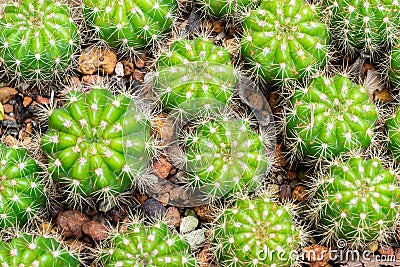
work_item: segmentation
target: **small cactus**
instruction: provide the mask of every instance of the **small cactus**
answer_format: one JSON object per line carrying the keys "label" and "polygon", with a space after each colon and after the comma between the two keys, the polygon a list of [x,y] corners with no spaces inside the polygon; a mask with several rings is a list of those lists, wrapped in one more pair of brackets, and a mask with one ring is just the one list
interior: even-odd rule
{"label": "small cactus", "polygon": [[326,64],[328,51],[329,37],[327,25],[321,22],[316,6],[308,4],[303,0],[264,0],[261,4],[258,9],[251,11],[243,23],[242,54],[252,67],[257,75],[267,83],[282,84],[306,78],[315,73]]}
{"label": "small cactus", "polygon": [[380,46],[389,44],[395,41],[398,34],[398,29],[400,21],[400,5],[398,0],[323,0],[326,15],[329,21],[332,38],[346,52],[350,52],[354,50],[361,50],[368,53],[372,53],[377,50]]}
{"label": "small cactus", "polygon": [[148,227],[141,223],[133,223],[126,232],[120,232],[114,235],[110,242],[110,248],[103,251],[103,255],[102,260],[106,267],[120,267],[143,266],[152,266],[191,267],[198,266],[196,259],[191,255],[189,244],[178,236],[174,234],[169,230],[167,225],[161,222],[158,222]]}
{"label": "small cactus", "polygon": [[396,160],[400,161],[400,107],[397,107],[397,108],[394,114],[387,120],[385,125],[389,139],[388,147],[389,149],[392,153]]}
{"label": "small cactus", "polygon": [[297,251],[304,242],[305,238],[305,233],[300,227],[296,225],[293,215],[293,208],[289,205],[285,204],[283,205],[275,203],[267,196],[260,196],[254,199],[250,199],[246,198],[238,200],[233,207],[225,210],[218,219],[214,231],[214,240],[217,260],[221,266],[283,266],[290,266],[298,259],[293,259],[293,253]]}
{"label": "small cactus", "polygon": [[249,122],[242,119],[233,120],[225,116],[214,121],[208,121],[200,125],[194,133],[189,135],[186,144],[186,170],[189,176],[189,181],[192,186],[199,189],[211,197],[223,197],[236,192],[251,192],[257,189],[266,173],[269,163],[266,155],[265,142],[265,136],[256,133],[252,130]]}
{"label": "small cactus", "polygon": [[122,94],[114,96],[107,89],[92,89],[88,95],[74,91],[70,91],[69,100],[66,107],[54,110],[49,118],[49,129],[42,139],[42,147],[49,157],[49,169],[54,179],[62,184],[73,196],[94,197],[116,196],[131,187],[135,178],[143,172],[147,166],[149,159],[147,148],[150,148],[150,124],[144,116],[138,112],[134,103],[129,98]]}
{"label": "small cactus", "polygon": [[161,99],[163,105],[167,110],[178,109],[194,113],[196,112],[195,106],[204,109],[206,104],[218,104],[218,102],[225,106],[231,99],[235,85],[237,81],[237,75],[231,63],[230,54],[225,48],[214,45],[210,39],[199,37],[193,40],[179,39],[173,43],[167,52],[162,53],[157,61],[157,71],[156,76],[153,82],[153,87],[155,91]]}
{"label": "small cactus", "polygon": [[32,267],[75,267],[80,266],[79,260],[72,253],[68,251],[58,242],[52,237],[42,235],[36,236],[28,234],[24,234],[20,236],[13,238],[10,242],[6,242],[0,239],[0,261],[3,267],[31,266]]}
{"label": "small cactus", "polygon": [[116,49],[121,48],[125,48],[142,49],[150,43],[159,39],[161,35],[171,28],[178,5],[176,0],[156,0],[144,1],[138,0],[132,1],[110,0],[84,0],[84,7],[83,12],[87,23],[98,33],[100,38],[106,41],[109,46]]}
{"label": "small cactus", "polygon": [[5,7],[4,14],[0,16],[0,55],[8,72],[23,80],[34,81],[50,80],[60,72],[64,72],[70,64],[71,57],[79,45],[78,34],[78,29],[71,17],[71,15],[67,5],[57,0],[41,0],[37,1],[25,0],[13,1]]}
{"label": "small cactus", "polygon": [[41,170],[34,160],[30,157],[26,149],[22,148],[13,148],[0,144],[0,229],[12,226],[23,226],[31,218],[37,215],[38,211],[44,207],[46,202],[46,198],[44,194],[44,182],[40,175]]}
{"label": "small cactus", "polygon": [[216,1],[208,0],[201,0],[200,3],[206,12],[213,16],[217,18],[223,18],[228,19],[233,17],[234,18],[239,16],[248,9],[254,7],[258,4],[259,0],[241,0],[237,1],[229,0],[214,0]]}
{"label": "small cactus", "polygon": [[319,158],[331,158],[342,152],[349,151],[356,148],[365,148],[369,146],[374,133],[373,129],[377,120],[377,113],[376,108],[370,100],[366,87],[353,83],[345,76],[338,74],[331,78],[320,76],[316,77],[308,86],[296,90],[290,100],[289,107],[286,116],[286,133],[289,139],[289,145],[293,151],[300,156],[304,155]]}
{"label": "small cactus", "polygon": [[390,60],[390,64],[389,75],[390,79],[394,86],[398,87],[399,85],[400,87],[400,40],[397,45],[392,49]]}
{"label": "small cactus", "polygon": [[339,158],[318,178],[312,186],[315,191],[314,196],[311,200],[311,210],[320,224],[321,229],[325,235],[325,241],[328,243],[339,238],[347,240],[351,246],[360,246],[371,241],[384,241],[388,233],[397,223],[397,214],[400,203],[400,189],[397,185],[395,172],[384,167],[380,159],[374,158],[366,160],[359,156],[354,155],[346,160]]}

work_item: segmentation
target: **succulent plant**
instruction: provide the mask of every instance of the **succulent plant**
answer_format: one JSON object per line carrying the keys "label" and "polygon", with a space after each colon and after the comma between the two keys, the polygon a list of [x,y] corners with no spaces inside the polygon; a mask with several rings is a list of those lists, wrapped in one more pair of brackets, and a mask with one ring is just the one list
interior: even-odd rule
{"label": "succulent plant", "polygon": [[54,179],[62,184],[74,196],[92,197],[97,196],[115,196],[130,188],[135,180],[146,167],[149,160],[148,150],[151,146],[150,135],[150,125],[145,116],[138,111],[135,103],[123,94],[114,96],[107,89],[92,89],[88,95],[70,90],[68,106],[53,111],[49,118],[49,129],[42,139],[42,147],[49,158],[49,169]]}
{"label": "succulent plant", "polygon": [[396,86],[400,86],[400,40],[397,45],[394,47],[393,48],[391,52],[390,63],[389,76],[391,80],[392,83]]}
{"label": "succulent plant", "polygon": [[367,89],[363,86],[353,83],[344,75],[338,74],[331,78],[323,76],[318,76],[305,87],[296,90],[290,100],[289,107],[286,116],[286,133],[289,139],[289,145],[296,154],[320,158],[331,158],[342,152],[349,151],[356,148],[365,148],[369,146],[374,133],[373,129],[377,120],[377,113],[376,108],[369,98]]}
{"label": "succulent plant", "polygon": [[54,267],[76,267],[80,265],[77,257],[67,250],[58,242],[52,237],[42,235],[36,236],[28,234],[24,234],[15,238],[8,242],[0,240],[0,262],[2,263],[1,267],[9,267],[26,266],[39,267],[43,266]]}
{"label": "succulent plant", "polygon": [[78,29],[71,17],[68,6],[60,1],[46,0],[33,1],[28,0],[12,1],[5,8],[3,16],[0,13],[0,55],[8,72],[24,80],[33,81],[51,80],[55,75],[66,70],[70,63],[71,57],[79,45],[78,34]]}
{"label": "succulent plant", "polygon": [[396,111],[392,115],[386,122],[385,125],[389,139],[388,147],[389,149],[392,153],[396,160],[400,161],[400,111],[400,107],[397,107]]}
{"label": "succulent plant", "polygon": [[347,52],[354,50],[363,50],[368,53],[372,53],[380,46],[396,41],[396,37],[399,33],[398,30],[400,23],[400,3],[396,0],[323,0],[326,15],[329,19],[330,28],[332,36],[332,40],[338,42],[339,46]]}
{"label": "succulent plant", "polygon": [[235,192],[250,192],[255,190],[260,185],[269,165],[265,147],[265,137],[261,134],[257,134],[252,130],[249,122],[243,119],[231,119],[227,117],[218,118],[214,121],[207,121],[199,125],[195,132],[189,135],[186,144],[186,171],[189,177],[189,181],[192,186],[199,189],[211,197],[220,197],[227,196]]}
{"label": "succulent plant", "polygon": [[207,38],[199,37],[193,40],[180,39],[172,43],[168,51],[161,54],[157,62],[157,70],[156,77],[153,82],[153,87],[155,91],[161,99],[163,105],[167,110],[178,109],[194,113],[199,110],[195,108],[204,109],[206,104],[217,105],[226,105],[232,96],[237,80],[237,74],[231,63],[230,55],[227,49],[215,45]]}
{"label": "succulent plant", "polygon": [[167,266],[176,267],[180,266],[187,267],[198,266],[196,259],[190,254],[190,247],[188,243],[170,231],[167,225],[161,222],[158,222],[148,227],[141,223],[133,223],[126,232],[121,232],[114,235],[110,241],[111,245],[109,249],[105,250],[103,254],[103,261],[106,267],[119,267],[142,266]]}
{"label": "succulent plant", "polygon": [[46,197],[44,194],[44,181],[40,174],[41,170],[34,160],[30,157],[26,149],[21,147],[17,148],[7,147],[0,143],[0,228],[4,228],[12,226],[21,226],[28,222],[28,220],[37,215],[40,209],[44,208],[46,201]]}
{"label": "succulent plant", "polygon": [[202,5],[206,12],[217,18],[224,18],[228,19],[233,17],[234,18],[239,16],[248,9],[254,7],[258,4],[259,0],[241,0],[237,1],[229,0],[218,0],[214,1],[208,0],[201,0],[200,3]]}
{"label": "succulent plant", "polygon": [[264,0],[260,5],[258,9],[251,11],[243,23],[242,54],[252,67],[257,75],[263,80],[268,83],[281,84],[286,84],[292,81],[301,80],[310,76],[326,64],[328,51],[329,39],[327,25],[320,21],[320,17],[316,6],[308,4],[303,0]]}
{"label": "succulent plant", "polygon": [[225,209],[216,222],[214,233],[214,241],[216,249],[216,257],[221,266],[290,266],[298,259],[293,259],[294,252],[298,250],[305,240],[305,234],[301,227],[297,226],[293,214],[293,207],[287,204],[282,205],[276,203],[267,196],[260,196],[254,199],[244,198],[237,201],[231,208]]}
{"label": "succulent plant", "polygon": [[400,203],[400,189],[397,185],[395,172],[384,167],[381,160],[377,158],[372,158],[367,160],[357,155],[352,155],[346,160],[339,158],[318,178],[312,187],[315,191],[311,209],[319,222],[322,229],[326,236],[326,241],[339,238],[349,241],[351,246],[358,246],[374,240],[382,241],[391,229],[397,224],[397,219],[396,215],[398,211]]}
{"label": "succulent plant", "polygon": [[113,48],[126,48],[141,49],[145,47],[150,43],[157,40],[167,31],[171,28],[178,5],[176,0],[160,0],[142,1],[138,0],[132,1],[108,0],[84,0],[84,7],[83,12],[87,23],[95,29],[101,39],[105,40],[107,44]]}

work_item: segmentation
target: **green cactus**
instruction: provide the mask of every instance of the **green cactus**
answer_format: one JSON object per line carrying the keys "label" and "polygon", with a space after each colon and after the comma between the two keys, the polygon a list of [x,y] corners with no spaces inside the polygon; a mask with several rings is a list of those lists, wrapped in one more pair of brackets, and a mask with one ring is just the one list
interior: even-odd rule
{"label": "green cactus", "polygon": [[84,0],[84,7],[83,12],[87,23],[98,33],[100,38],[106,41],[109,46],[116,49],[121,48],[126,48],[141,49],[145,47],[150,43],[159,39],[166,31],[170,30],[178,5],[176,0],[127,1],[115,0]]}
{"label": "green cactus", "polygon": [[385,125],[389,139],[388,147],[391,152],[396,159],[396,160],[400,161],[400,105],[396,110],[394,114],[387,120]]}
{"label": "green cactus", "polygon": [[329,22],[332,36],[332,40],[338,42],[339,46],[346,51],[359,50],[363,50],[368,53],[373,53],[379,46],[386,45],[395,41],[398,34],[398,30],[400,23],[400,3],[396,0],[323,0],[326,16],[329,17]]}
{"label": "green cactus", "polygon": [[92,89],[88,95],[74,91],[70,91],[68,106],[53,111],[49,118],[49,129],[47,133],[42,139],[42,147],[49,157],[49,169],[54,179],[66,187],[67,191],[84,197],[105,196],[116,196],[131,187],[134,180],[146,167],[149,157],[147,149],[151,147],[150,134],[150,124],[144,116],[138,112],[135,105],[129,98],[122,94],[115,96],[105,89]]}
{"label": "green cactus", "polygon": [[218,0],[214,1],[210,0],[200,0],[201,7],[203,6],[206,12],[217,18],[224,18],[228,19],[233,17],[234,18],[246,11],[247,9],[255,7],[259,2],[259,0],[241,0],[237,1],[229,0]]}
{"label": "green cactus", "polygon": [[35,1],[27,0],[13,1],[5,7],[3,16],[0,13],[0,55],[8,72],[24,80],[31,81],[29,80],[39,81],[52,79],[55,75],[66,70],[70,63],[71,57],[77,48],[79,44],[77,27],[72,19],[68,6],[60,1],[46,0]]}
{"label": "green cactus", "polygon": [[157,70],[156,77],[153,82],[153,87],[155,91],[161,99],[164,106],[167,110],[178,109],[178,108],[188,112],[196,113],[199,106],[199,110],[204,109],[206,104],[219,105],[217,104],[226,105],[230,100],[237,81],[237,75],[231,63],[230,55],[227,49],[215,45],[207,38],[199,37],[193,40],[180,39],[174,42],[167,52],[162,53],[157,62]]}
{"label": "green cactus", "polygon": [[218,119],[214,121],[208,121],[200,125],[195,132],[188,137],[186,144],[186,172],[188,172],[190,184],[194,187],[199,189],[211,197],[222,197],[237,192],[254,191],[261,183],[269,164],[265,148],[265,137],[261,134],[257,134],[252,130],[249,122],[243,119],[233,120],[227,117]]}
{"label": "green cactus", "polygon": [[293,208],[288,205],[275,204],[267,195],[253,199],[241,199],[236,202],[233,207],[225,210],[223,212],[216,222],[216,226],[214,230],[214,240],[217,259],[221,266],[283,266],[290,266],[298,259],[293,259],[293,252],[297,251],[304,242],[305,234],[301,228],[296,225],[293,215]]}
{"label": "green cactus", "polygon": [[296,90],[290,100],[289,107],[286,116],[286,133],[289,139],[289,145],[296,154],[320,158],[331,158],[342,152],[349,151],[356,148],[365,148],[369,146],[374,133],[373,129],[377,120],[377,113],[376,108],[370,100],[367,89],[363,86],[353,83],[345,76],[338,74],[331,78],[320,76],[316,77],[308,86]]}
{"label": "green cactus", "polygon": [[37,215],[38,211],[44,207],[46,202],[46,198],[44,194],[44,182],[40,174],[41,170],[34,160],[30,157],[26,149],[22,148],[15,148],[7,147],[0,143],[0,229],[12,226],[21,226],[28,222],[29,219]]}
{"label": "green cactus", "polygon": [[374,158],[366,160],[358,156],[353,156],[345,161],[341,159],[335,161],[333,165],[320,177],[312,187],[316,190],[311,209],[316,216],[326,236],[326,241],[339,238],[352,242],[351,246],[358,246],[374,240],[383,241],[386,235],[391,228],[396,225],[397,219],[396,215],[398,211],[400,202],[400,189],[397,185],[395,171],[383,167],[381,160]]}
{"label": "green cactus", "polygon": [[329,43],[329,39],[327,25],[321,22],[316,6],[310,5],[303,0],[264,0],[261,4],[258,9],[251,11],[243,23],[242,54],[252,67],[255,73],[263,80],[268,83],[281,84],[286,84],[292,81],[301,80],[308,77],[326,64],[327,58],[327,47]]}
{"label": "green cactus", "polygon": [[58,242],[54,238],[42,235],[38,236],[28,234],[24,234],[13,239],[9,242],[6,242],[0,239],[0,262],[2,263],[1,267],[19,267],[23,266],[40,267],[75,267],[80,266],[79,260],[72,253],[68,251]]}
{"label": "green cactus", "polygon": [[141,223],[133,223],[126,232],[121,232],[114,235],[110,241],[111,245],[110,249],[103,251],[103,261],[106,267],[120,267],[143,266],[153,266],[190,267],[198,266],[196,259],[191,255],[189,244],[177,235],[171,233],[166,224],[160,222],[150,226],[146,226]]}
{"label": "green cactus", "polygon": [[390,59],[390,63],[389,76],[393,85],[398,86],[400,85],[400,42],[398,42],[398,43],[392,50]]}

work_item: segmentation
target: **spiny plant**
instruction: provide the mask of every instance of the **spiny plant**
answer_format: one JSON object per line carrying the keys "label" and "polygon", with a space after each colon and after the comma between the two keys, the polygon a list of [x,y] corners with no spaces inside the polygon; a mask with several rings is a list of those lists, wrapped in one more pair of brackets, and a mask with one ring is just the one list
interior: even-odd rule
{"label": "spiny plant", "polygon": [[105,40],[109,46],[116,49],[121,48],[132,48],[136,50],[142,49],[151,43],[159,39],[166,32],[171,28],[178,5],[176,0],[156,0],[144,1],[138,0],[132,1],[110,0],[84,0],[84,7],[83,11],[87,24],[93,28],[101,39]]}
{"label": "spiny plant", "polygon": [[265,83],[286,84],[291,81],[300,80],[306,78],[315,73],[326,64],[328,51],[329,37],[327,25],[321,21],[317,7],[309,4],[303,0],[264,0],[261,4],[258,9],[250,11],[243,23],[243,35],[241,45],[242,54],[252,67],[254,71]]}
{"label": "spiny plant", "polygon": [[266,137],[262,133],[258,134],[252,130],[250,122],[244,119],[235,119],[228,116],[224,116],[212,120],[200,122],[199,127],[192,133],[188,135],[186,143],[186,152],[185,156],[186,160],[185,170],[188,174],[189,183],[195,188],[199,188],[202,192],[207,194],[211,198],[228,196],[236,192],[251,192],[255,190],[259,187],[268,168],[269,162],[266,153]]}
{"label": "spiny plant", "polygon": [[76,50],[79,44],[78,33],[78,29],[73,20],[67,5],[57,0],[40,0],[36,1],[26,0],[16,1],[11,1],[5,8],[4,14],[0,14],[0,56],[8,72],[19,79],[36,82],[51,79],[60,72],[65,72],[69,65],[73,54]]}
{"label": "spiny plant", "polygon": [[63,185],[69,193],[68,197],[75,201],[77,197],[100,197],[107,199],[118,195],[131,187],[136,179],[143,173],[149,160],[149,150],[151,149],[150,124],[145,115],[140,112],[134,102],[123,94],[113,95],[105,88],[94,88],[88,95],[75,91],[70,91],[68,97],[69,101],[65,107],[53,111],[49,118],[49,129],[42,139],[42,148],[49,158],[49,170],[55,180]]}
{"label": "spiny plant", "polygon": [[369,53],[373,53],[381,46],[395,42],[399,33],[398,29],[400,24],[400,5],[398,0],[322,0],[324,7],[324,12],[328,19],[333,40],[346,52],[351,52],[355,50],[361,50]]}
{"label": "spiny plant", "polygon": [[394,46],[391,52],[390,61],[389,76],[391,80],[391,81],[395,86],[399,86],[400,84],[400,40],[395,47]]}
{"label": "spiny plant", "polygon": [[155,91],[161,99],[163,106],[168,110],[177,109],[192,113],[205,108],[207,104],[214,105],[217,101],[222,105],[226,105],[231,99],[237,79],[237,74],[231,63],[230,54],[224,47],[214,45],[212,41],[203,37],[199,37],[193,40],[179,39],[173,42],[168,50],[160,55],[156,63],[157,69],[153,83],[153,87]]}
{"label": "spiny plant", "polygon": [[304,244],[306,237],[306,232],[297,224],[293,214],[294,210],[294,205],[275,203],[267,194],[251,199],[247,197],[240,199],[230,208],[224,210],[215,223],[213,238],[213,242],[216,250],[216,257],[221,266],[290,266],[297,260],[292,258],[293,252],[298,250]]}
{"label": "spiny plant", "polygon": [[397,161],[400,161],[400,106],[399,106],[388,120],[386,121],[385,126],[388,136],[388,147]]}
{"label": "spiny plant", "polygon": [[46,197],[43,191],[45,187],[41,169],[29,155],[27,150],[21,147],[16,148],[12,147],[7,147],[0,142],[0,228],[4,228],[12,226],[22,226],[29,221],[32,217],[37,216],[40,209],[44,208],[46,201]]}
{"label": "spiny plant", "polygon": [[43,266],[54,267],[75,267],[80,266],[78,258],[70,252],[64,248],[62,244],[61,244],[52,237],[45,235],[39,235],[37,236],[29,234],[23,234],[18,237],[16,237],[7,242],[0,239],[0,261],[3,267],[19,267],[24,266],[39,267]]}
{"label": "spiny plant", "polygon": [[229,0],[218,0],[214,1],[210,0],[199,0],[200,4],[204,9],[208,13],[213,16],[217,18],[221,18],[228,19],[237,17],[241,17],[241,14],[247,10],[247,9],[255,7],[259,2],[258,0],[241,0],[237,1]]}
{"label": "spiny plant", "polygon": [[289,102],[289,107],[287,108],[285,122],[289,146],[294,154],[301,156],[308,156],[316,158],[331,158],[342,152],[349,151],[356,148],[365,148],[369,146],[374,133],[373,129],[377,120],[377,113],[376,108],[369,98],[367,87],[352,83],[349,78],[341,74],[338,74],[330,78],[323,76],[318,76],[305,87],[296,89]]}
{"label": "spiny plant", "polygon": [[325,236],[324,242],[329,243],[339,238],[347,240],[351,246],[357,247],[371,241],[385,241],[388,234],[397,223],[397,214],[400,203],[400,189],[397,184],[395,171],[384,167],[381,160],[378,158],[364,159],[358,154],[348,156],[348,159],[342,157],[335,160],[331,166],[326,169],[323,173],[315,178],[310,187],[312,188],[311,197],[311,206],[310,210],[320,227]]}
{"label": "spiny plant", "polygon": [[195,258],[190,254],[190,245],[179,236],[171,232],[166,224],[162,222],[158,222],[151,225],[145,225],[139,222],[131,224],[126,231],[115,233],[110,241],[110,248],[103,250],[103,254],[101,260],[107,267],[119,267],[142,266],[157,266],[186,267],[199,266]]}

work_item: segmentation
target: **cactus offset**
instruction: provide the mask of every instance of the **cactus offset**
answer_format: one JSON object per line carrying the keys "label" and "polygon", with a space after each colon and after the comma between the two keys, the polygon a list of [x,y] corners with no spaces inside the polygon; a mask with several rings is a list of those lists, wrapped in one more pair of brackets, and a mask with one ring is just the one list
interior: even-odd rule
{"label": "cactus offset", "polygon": [[261,4],[258,9],[251,11],[243,23],[244,30],[242,40],[242,54],[252,67],[257,75],[263,80],[268,83],[286,83],[297,80],[301,80],[310,76],[326,64],[327,58],[329,39],[327,25],[321,22],[317,11],[316,6],[310,5],[303,0],[264,0]]}
{"label": "cactus offset", "polygon": [[366,88],[351,82],[348,78],[342,75],[336,75],[331,78],[319,76],[313,80],[308,86],[296,90],[290,100],[289,107],[286,116],[286,133],[289,139],[289,145],[295,153],[301,156],[305,155],[318,158],[331,158],[342,152],[349,151],[356,148],[365,148],[369,146],[374,133],[373,129],[377,120],[377,113],[376,108],[369,98],[368,92]]}
{"label": "cactus offset", "polygon": [[73,54],[77,48],[79,44],[77,27],[72,19],[67,5],[59,1],[47,0],[34,1],[26,0],[12,2],[6,6],[2,17],[0,13],[0,55],[8,72],[23,80],[34,81],[50,80],[60,72],[65,72],[69,65]]}

